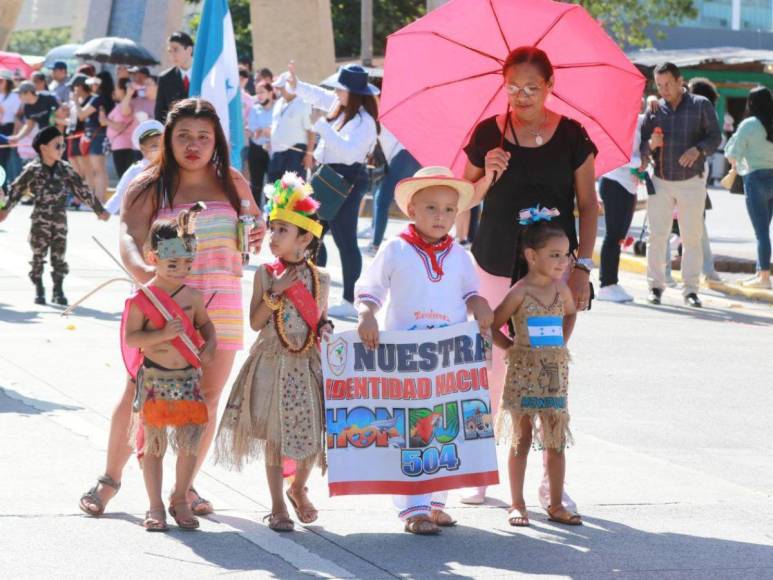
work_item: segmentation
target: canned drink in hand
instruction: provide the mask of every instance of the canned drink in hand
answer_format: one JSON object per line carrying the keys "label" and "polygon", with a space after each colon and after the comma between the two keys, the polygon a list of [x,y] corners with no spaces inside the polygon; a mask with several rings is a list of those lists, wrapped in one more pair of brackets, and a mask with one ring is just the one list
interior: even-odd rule
{"label": "canned drink in hand", "polygon": [[248,264],[250,252],[249,246],[250,232],[255,226],[255,217],[247,212],[250,206],[250,201],[242,199],[241,202],[242,213],[239,217],[238,226],[238,239],[239,249],[242,255],[242,260],[243,264]]}

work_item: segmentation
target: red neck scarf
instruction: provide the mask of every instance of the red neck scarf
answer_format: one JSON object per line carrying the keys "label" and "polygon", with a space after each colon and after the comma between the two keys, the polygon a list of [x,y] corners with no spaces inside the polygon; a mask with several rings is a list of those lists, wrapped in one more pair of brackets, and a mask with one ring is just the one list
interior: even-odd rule
{"label": "red neck scarf", "polygon": [[[317,304],[312,294],[306,287],[302,281],[298,281],[286,290],[284,294],[292,303],[296,308],[303,319],[313,332],[315,332],[321,315]],[[278,259],[270,265],[267,265],[267,269],[275,275],[280,275],[288,267],[282,260]],[[288,264],[291,266],[299,264]]]}
{"label": "red neck scarf", "polygon": [[[136,305],[147,319],[158,329],[163,328],[166,322],[162,314],[142,291],[138,290],[126,301],[121,323],[121,349],[126,367],[132,378],[136,379],[137,372],[142,363],[144,356],[140,349],[128,347],[125,343],[124,331],[131,304]],[[204,341],[185,312],[170,295],[156,286],[147,286],[169,313],[182,321],[185,332],[196,347],[200,348],[204,345]],[[188,363],[197,368],[202,367],[197,353],[192,353],[179,336],[168,342],[185,358]]]}
{"label": "red neck scarf", "polygon": [[437,254],[441,253],[450,248],[453,242],[451,236],[447,235],[434,244],[430,244],[423,239],[417,231],[414,224],[409,224],[406,230],[400,233],[400,237],[412,245],[429,255],[433,271],[438,275],[442,277],[444,273],[441,266],[438,261]]}

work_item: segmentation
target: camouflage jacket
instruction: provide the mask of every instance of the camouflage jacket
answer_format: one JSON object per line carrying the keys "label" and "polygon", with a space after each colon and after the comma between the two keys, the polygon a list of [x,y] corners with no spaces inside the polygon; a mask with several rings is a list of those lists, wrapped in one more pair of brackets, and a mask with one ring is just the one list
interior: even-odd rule
{"label": "camouflage jacket", "polygon": [[78,199],[92,208],[96,214],[101,214],[104,210],[102,205],[70,164],[64,161],[58,161],[51,167],[44,165],[39,157],[25,166],[21,174],[11,183],[8,193],[5,209],[10,210],[18,203],[28,189],[34,196],[34,205],[33,216],[66,210],[66,201],[68,192],[74,194]]}

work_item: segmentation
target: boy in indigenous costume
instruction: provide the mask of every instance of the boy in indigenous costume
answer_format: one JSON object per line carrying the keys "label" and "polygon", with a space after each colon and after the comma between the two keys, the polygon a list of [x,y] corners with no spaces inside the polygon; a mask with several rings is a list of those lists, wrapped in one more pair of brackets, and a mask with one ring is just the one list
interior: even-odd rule
{"label": "boy in indigenous costume", "polygon": [[[484,332],[491,327],[493,313],[487,302],[478,293],[479,280],[470,255],[448,235],[458,213],[468,207],[473,195],[473,185],[466,180],[455,178],[449,169],[441,167],[428,167],[418,171],[413,177],[399,181],[395,194],[396,205],[413,221],[400,235],[381,246],[373,262],[357,285],[355,294],[358,306],[359,318],[358,332],[364,344],[374,349],[378,346],[379,328],[375,315],[386,303],[385,330],[411,330],[446,326],[465,322],[470,312]],[[437,534],[442,526],[451,526],[456,523],[444,510],[447,491],[419,495],[394,495],[393,499],[407,532],[418,534]]]}
{"label": "boy in indigenous costume", "polygon": [[139,415],[132,439],[136,437],[138,452],[142,457],[143,474],[150,505],[143,524],[148,531],[166,531],[165,510],[161,493],[163,457],[169,440],[177,453],[177,490],[170,500],[169,512],[181,529],[196,529],[200,524],[193,515],[184,490],[189,488],[193,477],[199,443],[208,419],[207,409],[199,387],[202,365],[212,360],[216,347],[216,331],[208,316],[201,294],[185,285],[185,279],[189,275],[196,251],[193,212],[182,211],[176,220],[157,220],[151,227],[149,235],[148,262],[156,266],[156,275],[147,285],[127,300],[122,322],[123,355],[128,371],[138,384],[134,406]]}
{"label": "boy in indigenous costume", "polygon": [[[308,497],[306,483],[314,465],[325,467],[323,407],[319,339],[332,331],[332,324],[326,318],[330,276],[314,264],[323,228],[316,215],[319,203],[311,197],[312,188],[294,173],[285,173],[281,180],[267,186],[270,250],[277,260],[257,268],[250,308],[250,325],[259,334],[232,388],[217,436],[217,461],[238,469],[247,461],[263,456],[272,502],[271,513],[265,517],[269,528],[278,532],[289,532],[295,528],[284,500],[289,500],[300,523],[309,524],[317,520],[318,512]],[[295,463],[295,478],[283,495],[283,467],[284,463]]]}

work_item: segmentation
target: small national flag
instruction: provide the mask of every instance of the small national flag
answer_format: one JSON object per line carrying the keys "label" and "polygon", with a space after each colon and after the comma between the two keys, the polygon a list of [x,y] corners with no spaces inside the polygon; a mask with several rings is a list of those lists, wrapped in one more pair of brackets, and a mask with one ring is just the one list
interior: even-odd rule
{"label": "small national flag", "polygon": [[191,74],[190,96],[198,96],[212,103],[218,113],[225,136],[229,140],[231,165],[241,169],[241,150],[243,146],[243,126],[241,110],[241,98],[238,71],[238,62],[232,20],[227,0],[205,0],[197,35]]}

